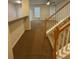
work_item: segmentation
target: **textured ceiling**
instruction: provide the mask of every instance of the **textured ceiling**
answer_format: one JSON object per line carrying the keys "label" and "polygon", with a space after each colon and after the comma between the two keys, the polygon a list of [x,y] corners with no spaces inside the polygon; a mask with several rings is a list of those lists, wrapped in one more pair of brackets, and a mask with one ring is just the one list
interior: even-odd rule
{"label": "textured ceiling", "polygon": [[[56,5],[57,3],[63,1],[61,0],[29,0],[31,2],[29,3],[35,4],[35,3],[39,4],[37,3],[42,4],[48,2],[46,1],[55,2]],[[10,2],[15,3],[13,2],[17,0],[7,0]]]}
{"label": "textured ceiling", "polygon": [[48,2],[46,1],[55,2],[54,4],[56,4],[64,0],[30,0],[30,3],[35,4],[42,4]]}

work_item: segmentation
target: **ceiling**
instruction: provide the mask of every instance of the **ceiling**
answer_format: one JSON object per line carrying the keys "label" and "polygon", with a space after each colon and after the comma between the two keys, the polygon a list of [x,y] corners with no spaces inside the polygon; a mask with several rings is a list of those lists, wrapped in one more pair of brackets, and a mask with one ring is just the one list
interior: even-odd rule
{"label": "ceiling", "polygon": [[[30,0],[30,3],[33,4],[44,4],[48,2],[46,1],[54,2],[56,2],[51,4],[56,4],[60,2],[61,1],[63,0]],[[15,3],[13,2],[17,0],[7,0],[10,2]]]}
{"label": "ceiling", "polygon": [[[18,3],[14,2],[18,0],[8,0],[8,2],[9,2],[17,4]],[[23,0],[19,0],[21,1]]]}
{"label": "ceiling", "polygon": [[54,5],[55,5],[60,2],[65,0],[30,0],[30,3],[33,4],[45,4],[49,1]]}

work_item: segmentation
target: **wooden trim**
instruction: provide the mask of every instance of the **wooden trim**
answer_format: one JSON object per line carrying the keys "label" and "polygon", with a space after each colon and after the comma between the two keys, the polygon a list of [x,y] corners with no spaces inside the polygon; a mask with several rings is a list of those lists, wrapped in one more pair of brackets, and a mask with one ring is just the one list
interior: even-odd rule
{"label": "wooden trim", "polygon": [[61,32],[62,31],[70,25],[70,22],[68,22],[62,26],[59,30]]}
{"label": "wooden trim", "polygon": [[69,1],[60,8],[52,15],[47,18],[46,20],[49,20],[50,19],[55,15],[62,9],[71,2]]}
{"label": "wooden trim", "polygon": [[28,17],[29,16],[22,16],[24,17],[17,18],[11,21],[8,21],[8,23],[12,23],[17,21],[22,20]]}

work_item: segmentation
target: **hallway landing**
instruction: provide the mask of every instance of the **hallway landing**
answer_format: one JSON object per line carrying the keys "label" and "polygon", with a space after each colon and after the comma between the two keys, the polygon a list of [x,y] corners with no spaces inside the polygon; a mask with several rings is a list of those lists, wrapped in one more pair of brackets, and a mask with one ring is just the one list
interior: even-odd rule
{"label": "hallway landing", "polygon": [[45,33],[45,22],[42,20],[37,21],[39,20],[33,20],[31,23],[32,28],[30,28],[32,29],[24,32],[24,33],[17,43],[13,49],[14,57],[14,59],[51,59],[52,55],[52,50],[49,40],[46,38]]}

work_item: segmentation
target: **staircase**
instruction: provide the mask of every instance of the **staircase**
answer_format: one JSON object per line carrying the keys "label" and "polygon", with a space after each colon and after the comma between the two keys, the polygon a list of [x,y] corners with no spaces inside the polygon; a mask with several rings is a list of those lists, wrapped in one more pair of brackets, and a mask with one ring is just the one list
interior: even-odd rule
{"label": "staircase", "polygon": [[[68,4],[70,3],[68,2],[64,5],[52,15],[49,17],[45,19],[47,20],[41,21],[36,21],[36,20],[31,22],[32,28],[31,30],[26,31],[27,26],[25,26],[26,24],[26,18],[28,17],[25,17],[21,18],[21,19],[19,23],[19,24],[23,23],[22,24],[21,26],[18,25],[17,27],[18,29],[21,28],[23,29],[19,30],[16,31],[16,28],[14,29],[15,31],[14,31],[15,33],[12,32],[13,36],[12,35],[13,40],[16,35],[17,37],[20,36],[19,33],[18,34],[18,36],[17,35],[17,32],[22,32],[20,31],[22,31],[23,35],[21,36],[19,40],[16,44],[17,45],[14,45],[13,49],[14,59],[70,59],[70,16],[68,16],[63,19],[62,19],[59,21],[55,18],[58,12],[59,12]],[[17,25],[18,21],[20,20],[17,20],[17,23],[15,22],[14,21],[10,24],[9,24],[10,26],[8,27],[11,27],[10,29],[12,29],[12,27],[14,25],[14,27]],[[13,24],[14,23],[16,23],[16,24]],[[60,14],[61,16],[61,13]]]}
{"label": "staircase", "polygon": [[[57,14],[59,12],[68,4],[71,2],[68,2],[64,5],[57,11],[52,15],[46,19],[46,24],[45,22],[46,26],[46,36],[47,36],[49,41],[50,41],[52,48],[52,59],[70,59],[70,16],[65,17],[65,18],[60,20],[59,22],[59,20],[57,21],[55,17]],[[61,14],[60,12],[59,17]],[[53,23],[53,24],[52,25],[52,23]]]}

